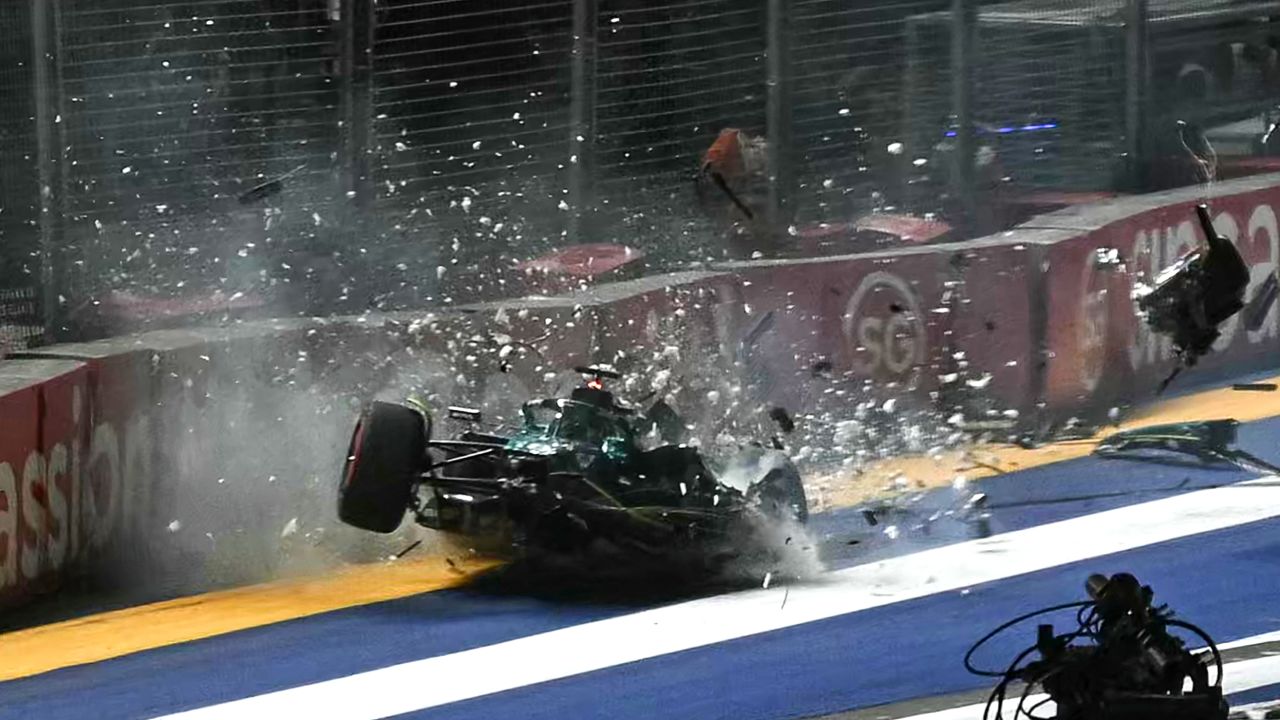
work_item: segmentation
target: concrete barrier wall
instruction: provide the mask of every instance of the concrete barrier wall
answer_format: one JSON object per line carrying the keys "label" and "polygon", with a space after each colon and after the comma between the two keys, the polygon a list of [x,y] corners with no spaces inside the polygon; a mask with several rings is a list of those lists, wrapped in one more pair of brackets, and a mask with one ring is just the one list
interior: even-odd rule
{"label": "concrete barrier wall", "polygon": [[[208,369],[233,354],[246,352],[245,343],[278,343],[287,335],[288,323],[266,323],[261,326],[214,332],[164,331],[142,336],[56,347],[6,360],[0,367],[3,410],[0,435],[0,533],[0,604],[14,603],[57,585],[63,570],[112,557],[122,558],[121,569],[133,562],[144,565],[137,553],[158,521],[155,510],[173,494],[173,486],[164,480],[180,470],[180,458],[165,451],[188,435],[217,443],[217,432],[189,427],[187,408],[212,401]],[[15,486],[10,492],[8,467],[14,469]]]}
{"label": "concrete barrier wall", "polygon": [[[536,394],[564,391],[578,381],[573,364],[610,361],[627,373],[630,395],[661,394],[713,435],[766,404],[781,404],[827,428],[860,421],[889,398],[935,419],[944,432],[966,422],[1044,422],[1149,396],[1172,365],[1169,344],[1148,334],[1132,313],[1131,288],[1196,242],[1195,191],[1180,191],[1079,208],[1040,217],[1012,232],[969,242],[812,260],[759,260],[602,286],[567,296],[486,303],[443,312],[243,323],[227,328],[161,332],[24,353],[0,365],[0,605],[17,603],[56,586],[69,570],[95,568],[143,585],[162,577],[198,585],[242,583],[350,557],[352,549],[374,541],[335,524],[332,488],[351,421],[363,401],[417,393],[436,408],[451,403],[481,405],[495,421],[514,421],[520,401]],[[1275,270],[1280,246],[1275,208],[1280,202],[1280,175],[1220,183],[1210,199],[1220,231],[1239,242],[1257,280]],[[1276,348],[1280,322],[1274,312],[1257,333],[1229,324],[1206,369],[1238,371],[1265,366]],[[834,440],[824,445],[840,454],[850,449]]]}
{"label": "concrete barrier wall", "polygon": [[57,569],[73,559],[88,556],[108,530],[99,520],[106,517],[99,507],[104,497],[92,487],[81,486],[79,470],[92,440],[83,416],[88,371],[83,363],[58,360],[16,360],[0,366],[0,486],[0,598],[25,598],[55,585]]}

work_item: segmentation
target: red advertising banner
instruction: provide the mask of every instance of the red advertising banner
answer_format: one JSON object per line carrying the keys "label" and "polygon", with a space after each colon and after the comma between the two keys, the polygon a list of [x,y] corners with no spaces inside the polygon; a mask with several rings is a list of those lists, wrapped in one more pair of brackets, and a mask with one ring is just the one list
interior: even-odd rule
{"label": "red advertising banner", "polygon": [[1030,410],[1037,392],[1037,351],[1035,333],[1039,289],[1036,268],[1042,247],[1029,243],[972,244],[953,254],[948,262],[958,270],[947,283],[943,294],[951,293],[943,306],[951,309],[950,324],[943,344],[955,371],[961,376],[958,380],[972,394],[984,397],[988,408],[1008,419],[1014,419],[1011,410],[1023,414]]}
{"label": "red advertising banner", "polygon": [[38,386],[32,385],[0,394],[0,435],[0,606],[11,604],[22,594],[25,584],[20,566],[19,537],[20,529],[25,530],[20,493],[27,463],[34,456],[38,458],[37,443],[39,437],[38,406]]}
{"label": "red advertising banner", "polygon": [[65,360],[8,360],[4,380],[13,378],[16,388],[0,396],[0,492],[0,606],[13,604],[30,595],[56,587],[60,572],[85,553],[95,509],[88,491],[81,486],[79,470],[88,438],[85,366]]}
{"label": "red advertising banner", "polygon": [[811,381],[816,376],[838,378],[846,389],[871,385],[888,393],[927,392],[937,387],[945,311],[940,306],[945,275],[944,252],[915,252],[898,255],[879,254],[819,261],[741,263],[734,266],[734,274],[719,284],[718,335],[729,338],[749,378],[759,389],[763,400],[804,412],[818,407],[829,386]]}

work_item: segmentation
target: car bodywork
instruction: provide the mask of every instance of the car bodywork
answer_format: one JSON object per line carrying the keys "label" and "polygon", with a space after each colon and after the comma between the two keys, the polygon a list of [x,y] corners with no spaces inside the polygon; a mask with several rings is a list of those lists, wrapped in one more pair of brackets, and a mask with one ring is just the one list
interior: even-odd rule
{"label": "car bodywork", "polygon": [[[393,532],[400,524],[407,509],[423,527],[464,536],[493,548],[571,554],[599,551],[657,558],[692,551],[714,565],[748,553],[767,552],[769,528],[805,523],[809,514],[801,478],[778,441],[741,447],[721,463],[708,458],[698,448],[679,444],[683,424],[671,408],[659,400],[644,410],[619,400],[602,386],[605,379],[618,377],[608,371],[579,368],[593,377],[567,397],[532,400],[523,406],[521,426],[509,432],[466,430],[449,439],[431,438],[432,418],[425,408],[375,402],[357,422],[339,490],[339,516],[345,523],[376,532]],[[451,407],[450,417],[475,425],[481,420],[477,411]]]}

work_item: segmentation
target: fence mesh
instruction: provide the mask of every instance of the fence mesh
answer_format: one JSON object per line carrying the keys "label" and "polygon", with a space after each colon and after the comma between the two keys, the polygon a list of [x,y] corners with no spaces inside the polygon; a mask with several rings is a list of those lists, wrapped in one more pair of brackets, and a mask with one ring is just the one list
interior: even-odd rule
{"label": "fence mesh", "polygon": [[36,300],[36,288],[40,281],[39,185],[37,179],[37,150],[34,100],[35,80],[32,65],[33,54],[30,9],[25,3],[0,3],[0,31],[6,39],[0,52],[0,98],[4,110],[0,114],[0,354],[25,347],[39,337],[42,331]]}
{"label": "fence mesh", "polygon": [[[405,287],[427,302],[465,292],[471,295],[500,292],[498,266],[563,243],[569,147],[569,99],[573,0],[516,0],[486,7],[462,0],[394,0],[379,4],[374,51],[375,177],[379,220],[375,228],[389,267],[405,276]],[[439,278],[445,280],[440,298],[431,291]]]}
{"label": "fence mesh", "polygon": [[1125,134],[1125,26],[1122,3],[1083,4],[1066,0],[1033,0],[1029,2],[992,5],[979,10],[975,42],[980,58],[975,67],[975,121],[979,123],[980,145],[995,147],[1002,168],[1021,190],[1108,190],[1114,187],[1120,172]]}
{"label": "fence mesh", "polygon": [[[338,125],[334,29],[323,4],[298,0],[198,0],[157,4],[149,0],[75,0],[64,3],[61,17],[62,99],[60,143],[66,150],[66,243],[79,252],[69,294],[84,300],[108,289],[147,292],[185,292],[204,285],[239,293],[268,282],[299,252],[313,252],[325,245]],[[255,187],[280,176],[289,176],[276,196],[239,199]]]}
{"label": "fence mesh", "polygon": [[[647,252],[650,269],[665,269],[720,254],[724,232],[699,207],[692,176],[702,153],[723,128],[782,138],[769,123],[771,29],[787,28],[780,86],[791,121],[789,146],[779,149],[795,172],[797,222],[842,222],[879,209],[956,217],[974,208],[954,197],[957,128],[954,0],[736,2],[730,0],[520,0],[488,5],[458,0],[68,0],[50,4],[50,104],[37,112],[31,1],[0,4],[0,26],[7,34],[0,93],[8,103],[0,119],[0,338],[38,332],[41,268],[40,175],[49,176],[53,217],[43,228],[59,249],[56,293],[72,311],[113,291],[167,295],[214,291],[262,293],[302,276],[323,291],[367,305],[417,306],[519,292],[506,284],[512,263],[576,242],[622,242]],[[1140,106],[1129,92],[1130,0],[972,2],[969,114],[977,133],[973,175],[978,193],[998,185],[1004,196],[982,195],[976,206],[1017,207],[1021,195],[1062,197],[1073,191],[1133,190],[1129,152],[1150,139],[1154,156],[1185,151],[1168,132],[1174,119],[1187,119],[1226,155],[1251,155],[1280,85],[1280,0],[1147,0],[1149,81]],[[358,177],[352,157],[371,166],[357,203],[340,181]],[[1168,180],[1177,176],[1154,162],[1145,180]],[[584,187],[590,213],[579,224],[575,201]],[[355,37],[357,63],[343,62],[344,40]],[[344,124],[367,116],[367,138]],[[366,11],[373,30],[366,39],[355,15]],[[1129,137],[1132,122],[1146,118],[1139,137]],[[361,61],[366,48],[373,62],[367,78]]]}
{"label": "fence mesh", "polygon": [[661,263],[700,260],[716,250],[717,242],[697,210],[693,179],[699,157],[723,128],[737,128],[759,136],[766,135],[765,3],[744,3],[731,0],[678,0],[657,3],[638,0],[601,0],[599,13],[596,112],[597,202],[601,212],[600,233],[605,237],[641,247]]}
{"label": "fence mesh", "polygon": [[[979,162],[987,149],[999,162],[991,171],[1008,179],[1015,193],[1144,190],[1199,182],[1194,173],[1175,172],[1187,155],[1175,123],[1183,119],[1207,134],[1235,141],[1226,151],[1252,155],[1250,143],[1265,127],[1259,114],[1273,105],[1280,82],[1277,52],[1280,42],[1273,19],[1280,13],[1280,3],[1185,0],[1154,0],[1147,5],[1144,40],[1131,38],[1130,3],[1125,0],[1095,0],[1086,4],[1061,0],[1020,0],[1016,2],[984,3],[976,11],[973,52],[969,55],[973,76],[973,119],[978,132]],[[939,135],[934,128],[952,109],[948,96],[953,15],[941,12],[916,16],[908,20],[907,41],[910,69],[907,76],[909,132],[918,146]],[[1139,142],[1146,144],[1139,177],[1129,178],[1131,141],[1125,115],[1130,101],[1140,106]],[[1143,88],[1132,98],[1128,84],[1129,42],[1143,42],[1148,65]]]}
{"label": "fence mesh", "polygon": [[1275,102],[1280,78],[1276,51],[1280,43],[1280,34],[1273,19],[1280,10],[1280,2],[1216,0],[1150,0],[1149,29],[1152,54],[1152,98],[1158,117],[1178,116],[1205,125],[1234,121],[1254,114]]}
{"label": "fence mesh", "polygon": [[[1112,189],[1125,146],[1125,29],[1122,2],[1083,4],[1066,0],[1026,0],[1021,2],[984,4],[976,10],[970,70],[972,74],[972,112],[979,167],[976,177],[1008,181],[1017,192],[1091,190]],[[955,128],[950,92],[953,13],[939,12],[911,18],[909,34],[911,58],[910,132],[918,145],[942,143]]]}
{"label": "fence mesh", "polygon": [[[949,89],[945,75],[949,63],[931,58],[932,84],[927,88],[903,85],[908,60],[914,59],[903,40],[909,17],[948,7],[948,0],[922,0],[886,3],[850,3],[839,0],[795,0],[793,7],[792,71],[793,77],[794,149],[798,183],[797,211],[802,221],[847,221],[860,214],[877,209],[898,208],[903,202],[906,163],[903,121],[907,88],[913,91],[913,100],[920,98],[949,104]],[[945,110],[932,114],[945,116]]]}
{"label": "fence mesh", "polygon": [[1231,2],[1227,0],[1152,0],[1149,15],[1151,58],[1151,103],[1149,112],[1151,153],[1158,157],[1148,177],[1150,187],[1192,184],[1202,179],[1189,167],[1175,124],[1181,119],[1192,127],[1190,144],[1203,154],[1205,144],[1212,146],[1218,159],[1227,165],[1234,158],[1259,154],[1258,138],[1276,116],[1274,111],[1280,92],[1280,31],[1273,19],[1280,13],[1280,2]]}

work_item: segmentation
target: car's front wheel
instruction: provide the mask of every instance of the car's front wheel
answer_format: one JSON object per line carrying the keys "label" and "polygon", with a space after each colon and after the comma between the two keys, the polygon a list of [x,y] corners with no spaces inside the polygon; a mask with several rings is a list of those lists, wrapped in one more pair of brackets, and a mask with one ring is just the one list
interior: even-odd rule
{"label": "car's front wheel", "polygon": [[338,513],[340,520],[350,525],[373,532],[392,533],[398,528],[409,505],[415,483],[423,465],[430,426],[428,419],[412,408],[392,403],[375,402],[359,419],[354,429],[338,490]]}

